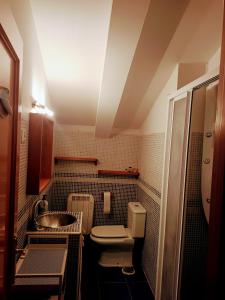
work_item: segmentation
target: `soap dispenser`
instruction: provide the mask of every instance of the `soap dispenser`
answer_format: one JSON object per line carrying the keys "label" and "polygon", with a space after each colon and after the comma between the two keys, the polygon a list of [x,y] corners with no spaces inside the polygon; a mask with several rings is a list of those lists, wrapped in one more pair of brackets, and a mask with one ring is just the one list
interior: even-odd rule
{"label": "soap dispenser", "polygon": [[44,211],[48,211],[48,205],[47,196],[45,193],[42,198],[42,202],[41,206],[43,210]]}

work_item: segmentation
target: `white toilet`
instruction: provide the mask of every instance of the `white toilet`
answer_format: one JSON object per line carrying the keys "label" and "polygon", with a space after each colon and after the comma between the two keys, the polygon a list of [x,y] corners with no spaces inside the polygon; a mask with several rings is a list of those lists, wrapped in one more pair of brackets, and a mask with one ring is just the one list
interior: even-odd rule
{"label": "white toilet", "polygon": [[133,248],[135,239],[144,237],[145,227],[146,210],[144,208],[139,202],[128,202],[128,228],[126,228],[122,225],[116,225],[96,226],[91,229],[91,234],[90,236],[93,241],[102,246],[102,250],[100,258],[98,263],[104,267],[122,267],[122,272],[129,275],[134,274],[134,270],[133,266],[132,257]]}

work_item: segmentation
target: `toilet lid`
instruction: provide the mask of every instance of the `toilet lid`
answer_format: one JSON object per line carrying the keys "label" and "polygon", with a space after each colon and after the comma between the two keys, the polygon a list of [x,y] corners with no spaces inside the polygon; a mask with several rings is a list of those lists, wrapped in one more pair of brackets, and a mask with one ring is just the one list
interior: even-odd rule
{"label": "toilet lid", "polygon": [[93,236],[103,238],[120,238],[127,237],[127,234],[123,225],[111,225],[107,226],[96,226],[92,228],[91,232]]}

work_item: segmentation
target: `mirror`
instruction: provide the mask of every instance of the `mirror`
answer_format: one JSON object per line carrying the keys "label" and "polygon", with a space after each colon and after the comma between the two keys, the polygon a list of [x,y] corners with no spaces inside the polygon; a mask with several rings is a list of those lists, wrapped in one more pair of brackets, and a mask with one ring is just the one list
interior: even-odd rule
{"label": "mirror", "polygon": [[3,287],[4,262],[5,256],[5,245],[7,238],[6,234],[7,234],[6,224],[8,199],[7,198],[7,187],[8,181],[6,180],[9,166],[8,156],[9,152],[9,145],[8,141],[9,137],[10,119],[4,118],[7,116],[7,112],[2,101],[2,98],[7,99],[7,102],[11,100],[7,96],[7,91],[9,95],[10,87],[10,81],[11,59],[0,41],[0,125],[1,130],[0,147],[0,289],[4,288]]}
{"label": "mirror", "polygon": [[9,101],[10,101],[9,97],[10,85],[10,75],[11,63],[11,59],[1,43],[0,44],[0,59],[1,63],[0,80],[0,117],[3,118],[9,114],[12,114],[12,109]]}

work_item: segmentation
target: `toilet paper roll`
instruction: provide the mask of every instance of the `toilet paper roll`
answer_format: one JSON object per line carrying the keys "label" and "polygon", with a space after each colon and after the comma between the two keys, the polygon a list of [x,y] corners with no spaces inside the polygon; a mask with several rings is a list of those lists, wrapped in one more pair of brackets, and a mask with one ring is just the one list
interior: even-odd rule
{"label": "toilet paper roll", "polygon": [[110,203],[111,197],[111,193],[109,192],[104,192],[103,194],[104,202],[104,206],[103,210],[104,214],[110,214],[110,205],[111,207]]}

